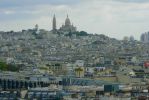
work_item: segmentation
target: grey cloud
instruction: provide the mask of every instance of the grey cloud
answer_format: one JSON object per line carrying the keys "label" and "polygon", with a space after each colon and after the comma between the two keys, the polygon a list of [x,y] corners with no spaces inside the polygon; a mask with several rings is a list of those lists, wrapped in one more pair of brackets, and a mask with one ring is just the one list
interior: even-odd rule
{"label": "grey cloud", "polygon": [[114,1],[127,3],[147,3],[148,2],[149,4],[149,0],[111,0]]}
{"label": "grey cloud", "polygon": [[72,5],[76,4],[80,2],[80,0],[1,0],[0,3],[0,8],[14,7],[18,7],[19,5],[19,7],[23,6],[21,7],[26,6],[31,6],[45,4],[59,5],[64,4],[68,5]]}

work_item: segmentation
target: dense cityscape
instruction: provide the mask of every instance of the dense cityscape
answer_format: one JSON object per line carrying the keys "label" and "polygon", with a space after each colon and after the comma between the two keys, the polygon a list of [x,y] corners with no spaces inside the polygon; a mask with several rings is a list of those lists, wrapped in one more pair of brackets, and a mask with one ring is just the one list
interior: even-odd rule
{"label": "dense cityscape", "polygon": [[148,100],[149,94],[148,89],[149,91],[149,44],[149,36],[148,32],[143,33],[140,37],[140,41],[135,39],[134,36],[126,37],[122,40],[118,40],[107,36],[102,34],[94,34],[88,33],[84,31],[77,31],[77,27],[72,24],[70,19],[68,15],[67,15],[63,25],[59,28],[57,28],[57,19],[55,14],[52,20],[52,29],[48,30],[40,29],[37,23],[34,28],[20,31],[17,32],[11,31],[6,32],[2,31],[0,33],[0,71],[1,69],[0,78],[0,90],[1,88],[0,97],[1,100]]}

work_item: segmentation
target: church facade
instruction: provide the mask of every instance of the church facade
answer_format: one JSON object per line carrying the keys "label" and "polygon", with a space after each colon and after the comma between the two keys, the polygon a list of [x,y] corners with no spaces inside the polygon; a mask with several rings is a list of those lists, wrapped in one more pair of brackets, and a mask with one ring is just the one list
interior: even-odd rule
{"label": "church facade", "polygon": [[55,31],[60,32],[65,34],[66,32],[66,34],[70,32],[76,32],[77,30],[77,29],[74,25],[73,27],[73,23],[72,25],[71,22],[68,16],[68,14],[66,20],[65,19],[65,24],[60,27],[60,29],[56,29],[56,18],[54,14],[53,20],[52,23],[53,21],[52,26],[53,27],[52,31],[57,32]]}

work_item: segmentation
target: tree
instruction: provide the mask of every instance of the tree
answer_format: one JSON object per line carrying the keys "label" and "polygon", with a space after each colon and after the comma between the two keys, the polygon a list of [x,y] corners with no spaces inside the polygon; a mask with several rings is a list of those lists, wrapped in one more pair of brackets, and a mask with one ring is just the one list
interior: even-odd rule
{"label": "tree", "polygon": [[5,71],[11,71],[16,72],[14,71],[19,71],[19,69],[20,67],[16,65],[11,64],[7,64],[4,62],[0,61],[0,70]]}
{"label": "tree", "polygon": [[9,66],[5,63],[4,62],[0,62],[0,70],[7,71],[8,67]]}

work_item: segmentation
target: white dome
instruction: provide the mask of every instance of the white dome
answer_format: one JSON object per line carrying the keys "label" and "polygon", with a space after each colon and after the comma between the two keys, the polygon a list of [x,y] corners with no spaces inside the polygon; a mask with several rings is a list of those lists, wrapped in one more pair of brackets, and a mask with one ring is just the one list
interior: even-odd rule
{"label": "white dome", "polygon": [[68,19],[68,14],[67,17],[65,21],[65,25],[68,26],[72,25],[71,24],[69,17]]}

